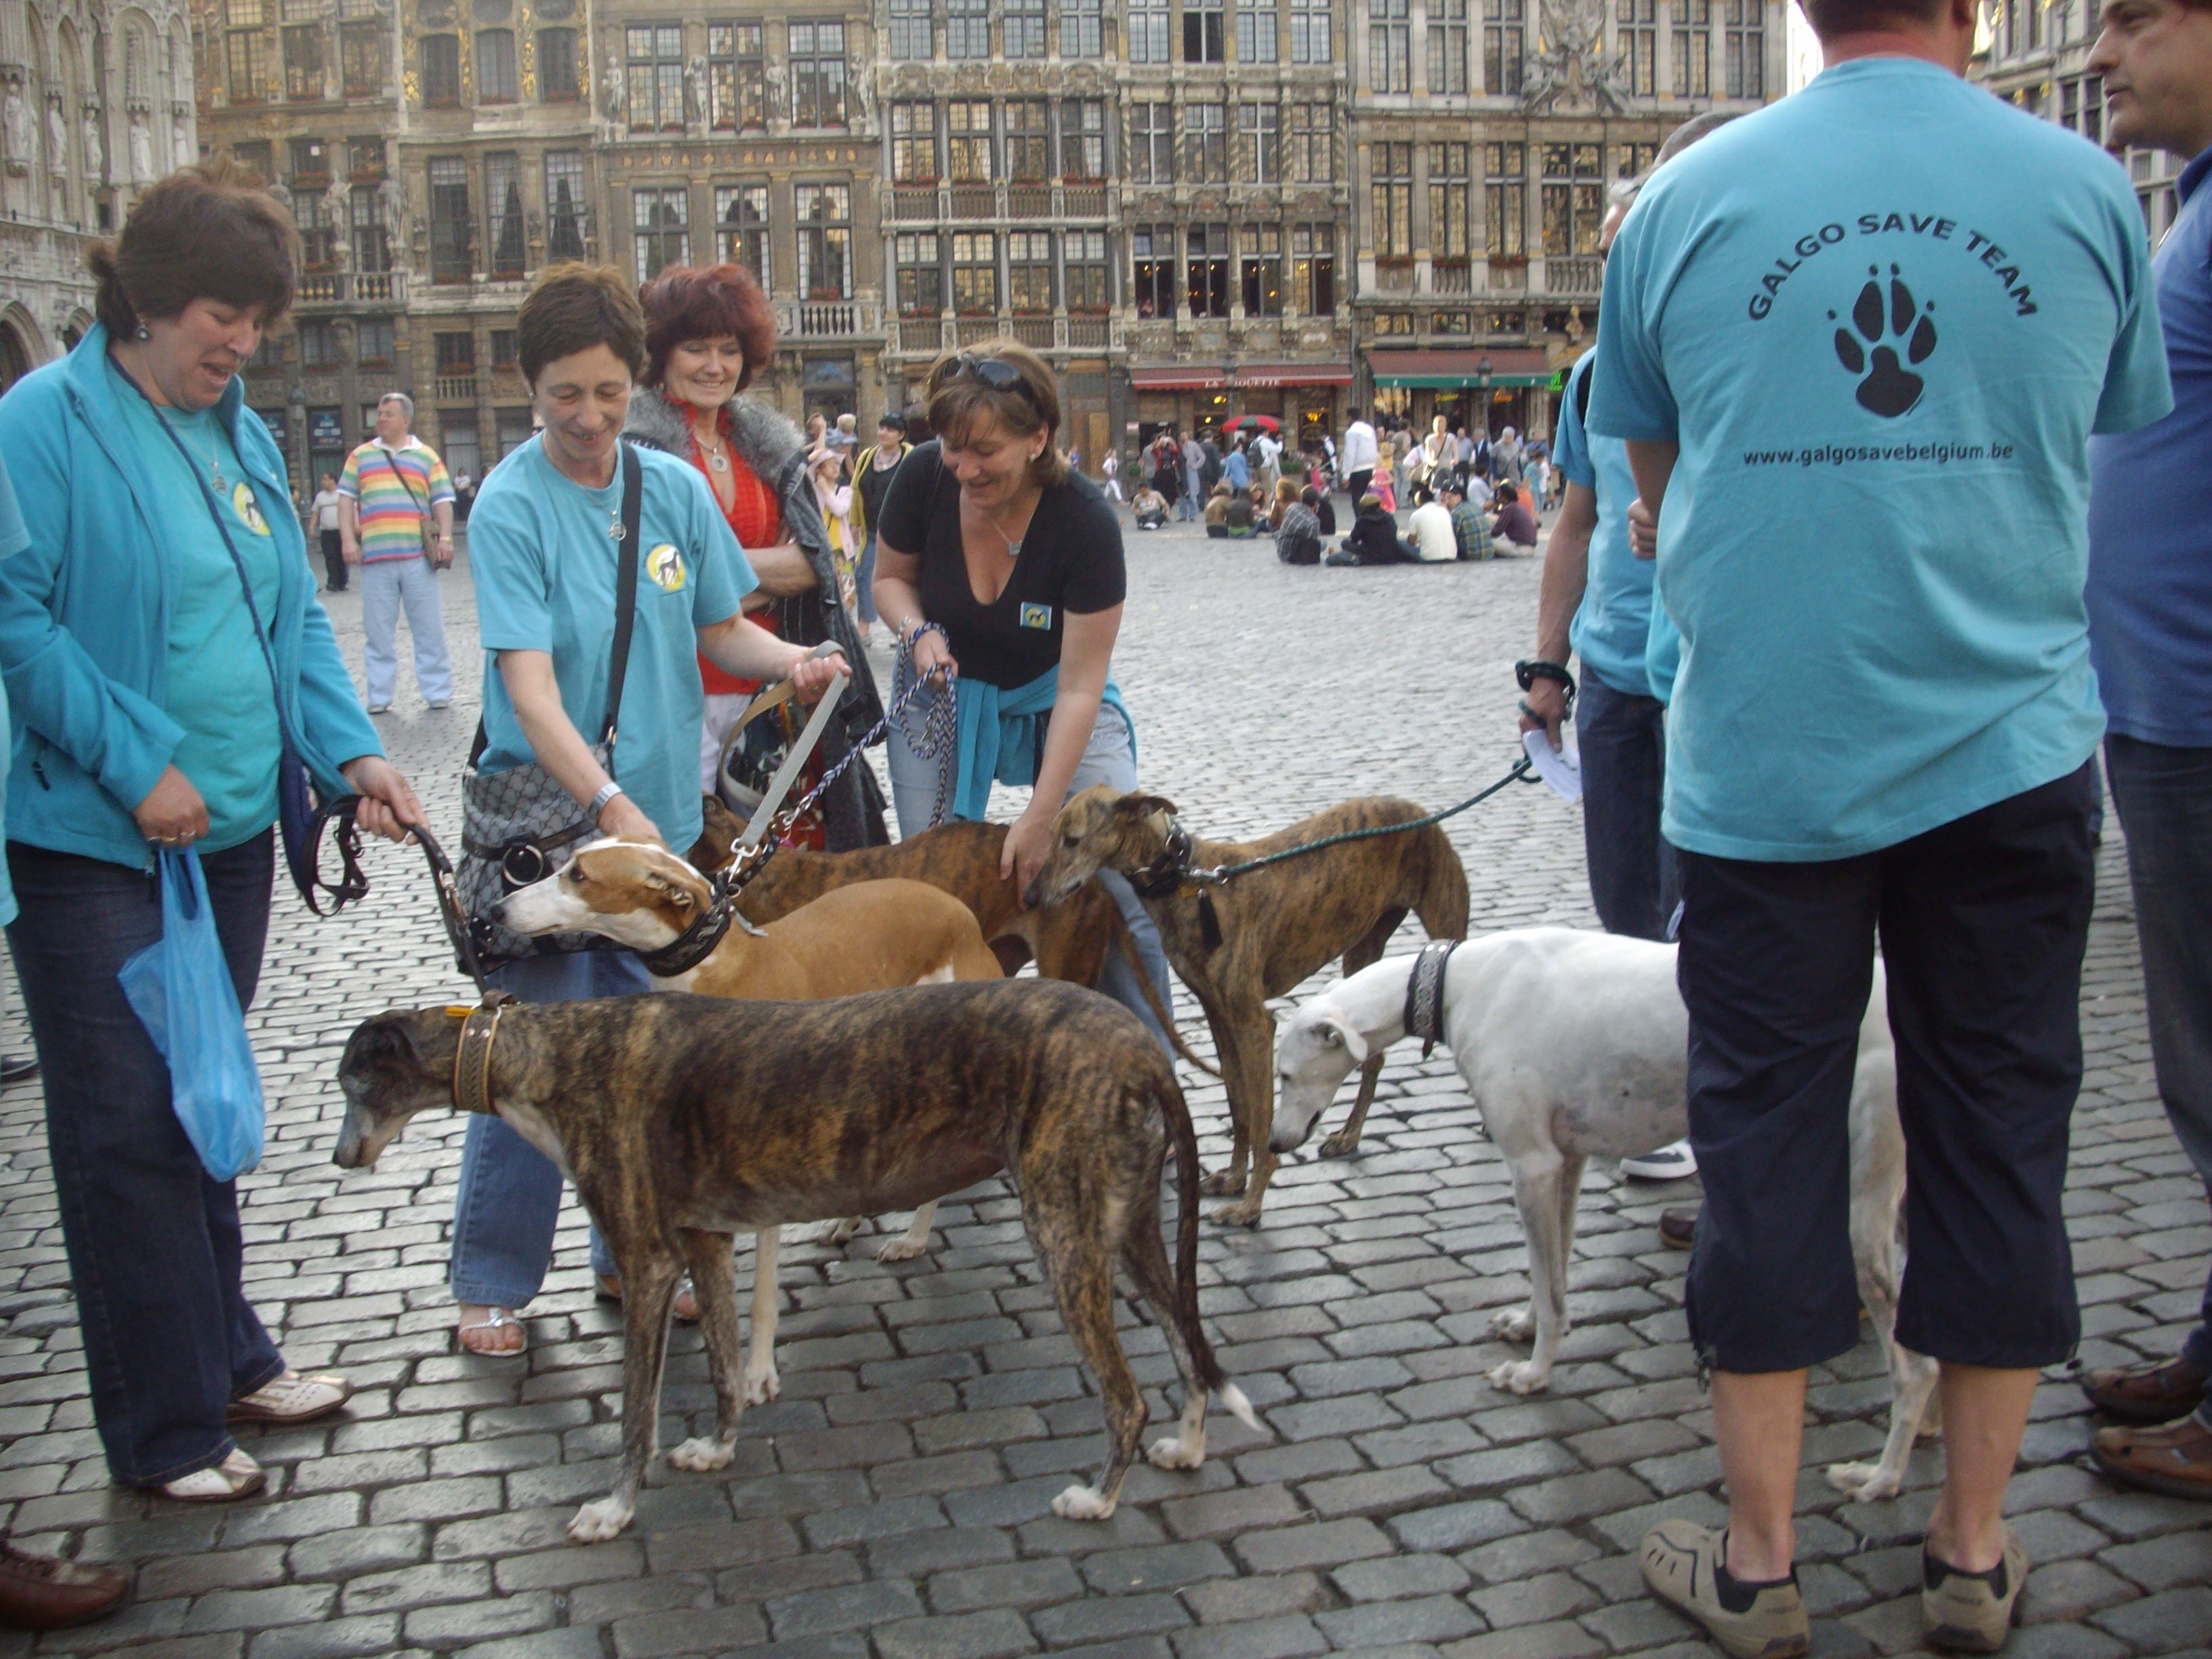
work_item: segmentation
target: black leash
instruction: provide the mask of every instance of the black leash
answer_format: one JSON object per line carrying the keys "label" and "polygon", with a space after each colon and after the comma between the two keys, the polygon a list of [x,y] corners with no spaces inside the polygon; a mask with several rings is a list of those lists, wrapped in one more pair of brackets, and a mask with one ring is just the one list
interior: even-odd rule
{"label": "black leash", "polygon": [[[313,876],[301,895],[317,916],[332,916],[369,893],[369,883],[361,861],[360,833],[356,816],[362,797],[348,794],[322,806],[313,821],[307,842]],[[454,950],[456,966],[471,979],[481,994],[485,992],[485,975],[474,931],[459,899],[453,864],[426,824],[416,823],[407,826],[427,860],[445,930]],[[334,824],[343,870],[336,885],[321,879],[321,852],[325,834]],[[328,896],[327,910],[317,894]]]}

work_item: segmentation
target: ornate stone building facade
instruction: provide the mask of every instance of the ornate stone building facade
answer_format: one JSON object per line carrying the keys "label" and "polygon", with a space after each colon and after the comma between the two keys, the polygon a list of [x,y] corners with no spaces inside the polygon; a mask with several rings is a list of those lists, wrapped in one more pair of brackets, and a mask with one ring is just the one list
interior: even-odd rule
{"label": "ornate stone building facade", "polygon": [[182,0],[135,0],[124,5],[92,0],[0,0],[0,389],[73,343],[92,320],[93,285],[82,265],[87,244],[119,222],[140,189],[197,152],[191,55]]}

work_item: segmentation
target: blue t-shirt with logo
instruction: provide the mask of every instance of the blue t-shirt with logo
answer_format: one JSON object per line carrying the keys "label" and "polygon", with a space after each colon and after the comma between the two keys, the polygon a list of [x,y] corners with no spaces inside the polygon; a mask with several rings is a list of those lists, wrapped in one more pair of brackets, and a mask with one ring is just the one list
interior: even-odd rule
{"label": "blue t-shirt with logo", "polygon": [[2154,422],[2171,404],[2142,218],[2124,173],[2096,147],[1918,59],[1871,58],[1828,69],[1802,94],[1726,125],[1669,164],[1643,192],[1610,252],[1588,427],[1612,437],[1680,445],[1662,514],[1656,591],[1683,636],[1669,726],[1663,833],[1675,845],[1715,856],[1771,860],[1834,860],[1887,847],[2074,770],[2091,755],[2104,725],[2086,639],[2087,436]]}
{"label": "blue t-shirt with logo", "polygon": [[1608,687],[1628,695],[1650,696],[1644,661],[1653,586],[1652,562],[1634,558],[1629,543],[1626,510],[1638,494],[1623,441],[1587,434],[1582,411],[1596,356],[1586,354],[1571,371],[1557,422],[1555,463],[1570,483],[1591,489],[1596,496],[1597,520],[1589,541],[1584,593],[1571,626],[1571,641],[1582,659],[1585,676],[1593,673]]}
{"label": "blue t-shirt with logo", "polygon": [[[587,743],[597,743],[605,722],[617,605],[621,467],[605,489],[587,489],[559,472],[535,438],[514,452],[484,480],[470,517],[470,554],[485,660],[482,701],[487,745],[479,767],[491,773],[534,760],[496,664],[499,651],[525,650],[550,653],[565,713]],[[697,758],[704,708],[695,630],[728,620],[758,581],[695,467],[659,451],[636,450],[642,468],[635,620],[618,720],[613,775],[672,848],[684,851],[699,836],[702,820]]]}

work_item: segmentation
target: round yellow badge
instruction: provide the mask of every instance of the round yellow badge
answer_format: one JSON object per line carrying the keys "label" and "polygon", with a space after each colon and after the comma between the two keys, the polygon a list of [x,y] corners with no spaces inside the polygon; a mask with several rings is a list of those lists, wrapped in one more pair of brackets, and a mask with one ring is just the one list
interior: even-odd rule
{"label": "round yellow badge", "polygon": [[653,547],[647,556],[645,568],[647,576],[665,591],[672,592],[680,591],[685,585],[686,571],[681,554],[672,544],[663,544]]}
{"label": "round yellow badge", "polygon": [[246,482],[241,481],[234,487],[232,502],[235,514],[252,532],[259,536],[268,536],[270,532],[253,491]]}

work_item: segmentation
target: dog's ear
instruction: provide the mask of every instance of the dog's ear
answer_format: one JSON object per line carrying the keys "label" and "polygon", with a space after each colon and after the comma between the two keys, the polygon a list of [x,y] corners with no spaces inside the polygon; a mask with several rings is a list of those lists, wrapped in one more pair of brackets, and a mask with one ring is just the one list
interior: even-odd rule
{"label": "dog's ear", "polygon": [[1129,793],[1120,797],[1114,804],[1114,811],[1117,817],[1133,819],[1146,819],[1158,816],[1174,817],[1177,811],[1174,803],[1163,797],[1152,794]]}
{"label": "dog's ear", "polygon": [[1363,1064],[1369,1056],[1369,1045],[1358,1030],[1340,1016],[1323,1016],[1318,1023],[1323,1039],[1329,1046],[1344,1048],[1354,1065]]}
{"label": "dog's ear", "polygon": [[697,907],[697,896],[678,881],[654,871],[647,870],[642,876],[643,884],[651,890],[663,896],[680,908],[688,911]]}
{"label": "dog's ear", "polygon": [[404,1068],[428,1068],[412,1030],[413,1014],[396,1010],[369,1018],[358,1026],[349,1038],[341,1060],[341,1071],[368,1066],[391,1065]]}

